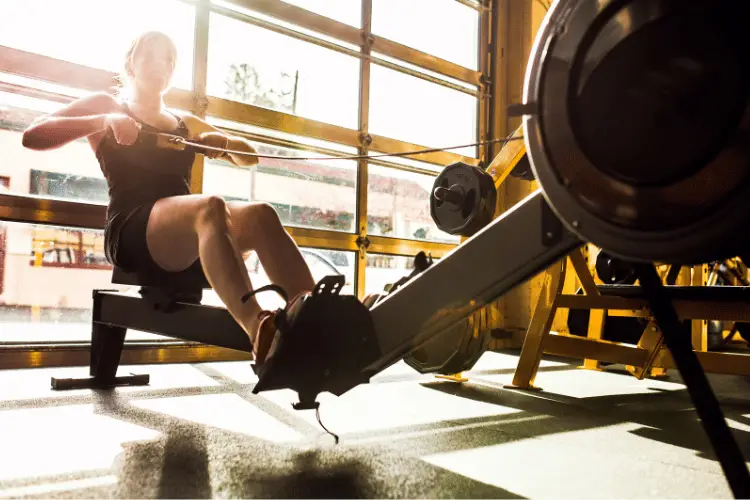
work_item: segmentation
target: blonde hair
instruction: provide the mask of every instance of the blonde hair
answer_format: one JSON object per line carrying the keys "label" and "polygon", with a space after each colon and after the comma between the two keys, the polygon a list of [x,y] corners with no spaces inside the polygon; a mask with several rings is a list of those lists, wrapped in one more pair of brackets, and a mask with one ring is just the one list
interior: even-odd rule
{"label": "blonde hair", "polygon": [[133,76],[131,66],[134,58],[139,48],[144,45],[152,42],[158,40],[166,42],[175,63],[177,59],[177,49],[173,40],[162,31],[147,31],[142,33],[133,39],[125,55],[124,62],[123,71],[114,77],[115,81],[115,94],[122,96],[125,92],[128,78]]}

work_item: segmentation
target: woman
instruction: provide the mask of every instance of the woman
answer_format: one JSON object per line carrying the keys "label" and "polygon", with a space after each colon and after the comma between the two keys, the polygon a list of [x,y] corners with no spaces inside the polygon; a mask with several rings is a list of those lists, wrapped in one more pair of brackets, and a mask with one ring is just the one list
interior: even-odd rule
{"label": "woman", "polygon": [[[106,256],[112,264],[131,271],[144,272],[163,270],[177,272],[201,265],[207,279],[230,313],[249,335],[257,364],[262,364],[272,352],[276,329],[273,325],[275,313],[262,310],[256,300],[242,257],[243,252],[255,250],[272,283],[284,289],[291,299],[314,289],[314,280],[297,246],[285,230],[273,208],[267,203],[228,203],[216,196],[190,194],[189,178],[195,152],[157,147],[150,141],[143,141],[141,131],[162,132],[181,136],[205,145],[254,153],[252,146],[243,138],[227,135],[191,114],[174,114],[166,110],[163,97],[169,88],[176,61],[176,47],[169,37],[159,32],[147,32],[136,38],[126,54],[124,80],[128,97],[118,100],[106,93],[98,93],[79,99],[62,109],[35,121],[23,134],[23,146],[37,150],[49,150],[86,136],[108,182],[110,200],[105,231]],[[257,158],[245,155],[208,152],[209,157],[221,158],[241,166],[257,164]],[[286,307],[294,307],[294,299]]]}

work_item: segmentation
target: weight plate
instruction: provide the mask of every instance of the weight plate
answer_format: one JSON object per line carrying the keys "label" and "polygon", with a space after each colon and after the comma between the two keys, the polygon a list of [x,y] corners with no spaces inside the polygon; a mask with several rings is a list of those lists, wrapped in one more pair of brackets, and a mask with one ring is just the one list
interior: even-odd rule
{"label": "weight plate", "polygon": [[460,163],[456,163],[446,167],[436,178],[430,200],[430,208],[432,217],[438,228],[447,233],[469,237],[491,222],[495,211],[497,194],[492,177],[480,168]]}
{"label": "weight plate", "polygon": [[470,370],[487,350],[491,335],[491,329],[485,329],[475,333],[467,321],[461,323],[451,330],[432,339],[419,348],[413,351],[404,358],[405,363],[421,374],[434,373],[449,375]]}
{"label": "weight plate", "polygon": [[524,93],[524,137],[531,166],[547,201],[569,230],[617,257],[639,261],[671,263],[698,263],[731,256],[748,243],[745,229],[750,223],[750,80],[750,33],[746,22],[750,15],[750,3],[746,0],[580,0],[575,2],[562,0],[552,5],[535,41],[526,75]]}
{"label": "weight plate", "polygon": [[534,174],[529,161],[528,156],[525,153],[511,171],[510,175],[519,179],[531,181],[535,180]]}
{"label": "weight plate", "polygon": [[637,280],[637,276],[635,267],[633,263],[625,260],[614,257],[604,251],[600,251],[596,259],[595,269],[598,277],[604,284],[623,285],[633,285]]}

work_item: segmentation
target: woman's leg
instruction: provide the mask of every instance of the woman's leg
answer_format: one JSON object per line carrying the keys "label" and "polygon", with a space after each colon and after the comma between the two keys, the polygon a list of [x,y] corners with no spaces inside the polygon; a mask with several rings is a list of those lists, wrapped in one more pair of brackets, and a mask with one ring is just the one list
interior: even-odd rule
{"label": "woman's leg", "polygon": [[233,222],[226,203],[219,197],[203,195],[188,195],[165,198],[155,202],[149,218],[146,237],[149,251],[153,260],[166,271],[177,272],[188,268],[200,257],[207,280],[226,306],[228,311],[249,335],[253,346],[257,348],[258,319],[261,309],[254,297],[243,303],[241,297],[253,288],[233,234]]}
{"label": "woman's leg", "polygon": [[312,291],[315,283],[309,268],[297,245],[283,226],[274,208],[267,203],[257,202],[251,203],[231,202],[227,204],[231,215],[233,233],[241,252],[255,250],[271,282],[280,286],[286,291],[290,300],[299,294]]}

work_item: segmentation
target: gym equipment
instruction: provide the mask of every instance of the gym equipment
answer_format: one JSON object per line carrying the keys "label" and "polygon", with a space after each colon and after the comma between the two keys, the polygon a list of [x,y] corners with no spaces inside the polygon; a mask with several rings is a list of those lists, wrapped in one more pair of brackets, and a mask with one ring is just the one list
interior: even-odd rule
{"label": "gym equipment", "polygon": [[496,198],[497,194],[493,178],[481,168],[471,166],[458,162],[445,167],[434,182],[432,195],[430,199],[430,209],[431,215],[438,228],[447,233],[469,237],[473,235],[492,221],[496,207]]}
{"label": "gym equipment", "polygon": [[[604,324],[601,339],[609,341],[636,345],[648,323],[644,318],[621,316],[608,316]],[[571,308],[568,313],[567,321],[567,325],[571,335],[586,337],[588,333],[589,324],[591,315],[590,310],[586,309]],[[612,296],[616,294],[617,289],[608,289],[600,287],[599,290],[602,295],[606,295],[608,290],[612,293],[608,296]],[[579,289],[575,295],[582,295],[583,290]]]}
{"label": "gym equipment", "polygon": [[510,175],[517,178],[524,180],[531,181],[535,180],[535,177],[529,161],[528,156],[524,154],[520,159],[513,169],[511,170]]}
{"label": "gym equipment", "polygon": [[[750,222],[750,35],[746,25],[750,10],[748,0],[558,0],[550,8],[535,41],[525,81],[524,102],[515,108],[523,117],[526,151],[540,189],[489,223],[433,265],[372,307],[366,322],[366,307],[341,306],[355,318],[351,321],[319,316],[305,335],[281,328],[278,349],[263,367],[256,391],[289,387],[298,391],[301,408],[313,407],[317,392],[330,391],[340,395],[430,342],[448,338],[465,318],[589,242],[618,258],[643,262],[636,267],[643,301],[651,308],[733,491],[737,497],[750,497],[750,479],[745,462],[723,416],[702,368],[675,314],[676,290],[665,290],[651,262],[686,264],[705,262],[740,254],[748,244],[744,229]],[[293,363],[273,363],[273,358],[293,360],[296,352],[304,351],[305,369]],[[330,357],[351,356],[351,362],[340,361],[331,372]],[[457,198],[450,183],[439,196]],[[319,303],[333,304],[337,299],[323,293]],[[337,307],[325,307],[323,316],[337,314]],[[339,342],[355,351],[342,350]]]}
{"label": "gym equipment", "polygon": [[[305,295],[298,310],[291,316],[281,315],[277,317],[277,344],[274,354],[261,365],[252,365],[260,381],[253,387],[253,393],[277,389],[292,389],[298,393],[300,401],[292,406],[296,409],[317,409],[319,405],[315,400],[318,394],[324,391],[339,395],[370,379],[369,375],[360,373],[359,369],[369,358],[369,354],[377,350],[377,341],[369,311],[355,296],[339,294],[345,283],[344,275],[324,277],[316,286],[313,292]],[[323,361],[310,354],[320,350],[329,354]]]}
{"label": "gym equipment", "polygon": [[414,258],[413,263],[413,271],[408,275],[398,280],[387,288],[387,292],[390,293],[394,292],[409,281],[423,272],[433,264],[432,256],[420,250]]}
{"label": "gym equipment", "polygon": [[[747,198],[750,192],[750,38],[745,22],[750,14],[750,3],[743,0],[687,0],[680,2],[645,0],[606,2],[580,0],[576,2],[559,1],[551,7],[535,41],[527,71],[522,108],[528,156],[546,199],[568,229],[616,257],[638,261],[694,264],[737,255],[749,244],[742,228],[750,222]],[[750,497],[750,475],[701,366],[652,265],[638,266],[638,276],[657,321],[735,496]]]}
{"label": "gym equipment", "polygon": [[[595,0],[561,1],[552,5],[536,39],[525,79],[524,102],[514,109],[523,116],[527,154],[540,189],[497,218],[419,276],[371,308],[379,349],[361,371],[370,375],[385,368],[430,341],[449,336],[457,322],[543,270],[588,240],[615,257],[633,261],[689,264],[737,255],[746,244],[739,229],[750,223],[750,105],[750,31],[745,28],[750,14],[750,3],[745,0],[638,0],[611,2]],[[673,297],[654,281],[655,268],[642,264],[637,273],[678,369],[685,377],[689,391],[735,495],[750,496],[750,476],[689,341],[674,317]],[[309,353],[324,360],[325,352]]]}
{"label": "gym equipment", "polygon": [[90,364],[90,378],[78,379],[62,379],[52,378],[52,389],[59,390],[90,388],[102,389],[123,385],[144,385],[149,383],[149,375],[116,376],[127,330],[131,329],[148,332],[194,342],[198,342],[250,353],[252,349],[248,336],[224,308],[200,305],[203,290],[211,288],[200,268],[192,267],[180,273],[158,272],[146,275],[129,273],[119,268],[113,270],[113,283],[140,287],[140,297],[115,291],[95,290],[93,294],[92,329]]}
{"label": "gym equipment", "polygon": [[549,204],[569,230],[616,257],[637,261],[694,264],[739,254],[747,245],[746,231],[737,230],[750,222],[750,211],[745,209],[750,191],[750,172],[748,168],[750,61],[747,27],[743,21],[750,7],[744,0],[690,0],[674,3],[662,0],[596,1],[558,2],[558,8],[551,9],[537,36],[526,75],[523,104],[515,108],[524,118],[527,151],[536,177]]}
{"label": "gym equipment", "polygon": [[413,264],[413,268],[412,272],[396,281],[395,283],[387,285],[382,293],[367,294],[362,302],[368,309],[370,309],[389,294],[394,292],[399,288],[428,268],[433,264],[432,256],[421,251],[414,257]]}
{"label": "gym equipment", "polygon": [[491,329],[482,326],[475,314],[467,317],[465,322],[456,324],[452,330],[439,338],[431,340],[420,347],[412,351],[404,358],[404,362],[419,373],[433,373],[445,375],[451,375],[470,370],[487,350],[491,337]]}
{"label": "gym equipment", "polygon": [[[361,358],[361,363],[355,372],[339,374],[345,380],[365,380],[399,361],[428,342],[439,342],[454,335],[456,324],[464,324],[467,317],[533,276],[582,244],[580,239],[565,229],[549,208],[540,192],[536,192],[512,209],[502,214],[482,230],[450,252],[419,275],[384,298],[370,309],[377,343],[376,347]],[[274,364],[274,369],[265,371],[260,377],[259,383],[265,385],[264,377],[268,378],[268,386],[278,387],[283,384],[277,380],[287,380],[296,373],[293,365]],[[331,347],[321,337],[319,342],[312,342],[319,337],[310,333],[310,343],[304,347],[307,355],[322,367]],[[283,349],[295,350],[293,343],[289,342],[279,346],[278,353]],[[337,391],[340,386],[329,380]],[[508,244],[509,235],[512,235],[513,244]]]}
{"label": "gym equipment", "polygon": [[637,280],[636,273],[634,264],[625,260],[610,255],[604,251],[600,251],[597,256],[595,266],[596,272],[599,279],[605,284],[618,285],[633,285]]}

